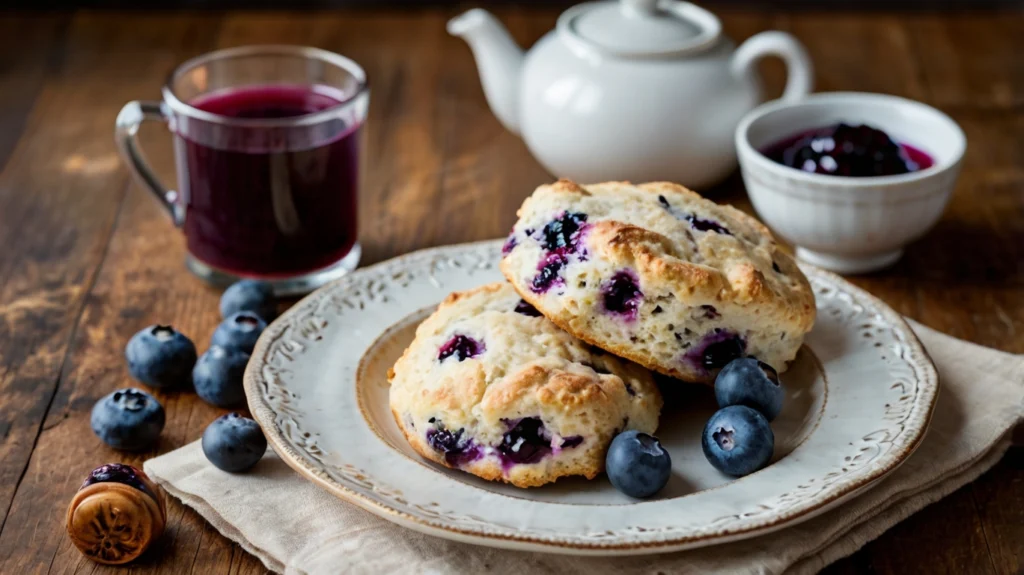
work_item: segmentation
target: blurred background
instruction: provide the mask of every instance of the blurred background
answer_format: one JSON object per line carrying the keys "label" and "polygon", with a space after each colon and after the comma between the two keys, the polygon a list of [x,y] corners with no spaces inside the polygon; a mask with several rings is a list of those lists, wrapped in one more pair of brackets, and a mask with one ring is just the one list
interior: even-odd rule
{"label": "blurred background", "polygon": [[[496,238],[507,233],[526,194],[554,177],[538,164],[522,141],[502,127],[486,104],[470,49],[444,31],[448,18],[479,4],[494,11],[521,46],[529,47],[551,29],[569,2],[400,0],[5,0],[0,9],[0,251],[0,402],[0,507],[6,514],[0,533],[0,573],[68,572],[89,567],[63,534],[61,516],[85,473],[112,454],[97,441],[82,441],[94,400],[128,381],[123,368],[124,343],[145,324],[170,321],[185,334],[210,334],[218,322],[218,292],[187,276],[183,268],[184,241],[152,196],[130,181],[114,146],[114,120],[125,101],[159,98],[162,84],[176,64],[213,49],[257,43],[309,44],[349,56],[364,66],[373,84],[359,213],[364,265],[426,247]],[[1024,1],[1014,0],[696,0],[720,16],[726,34],[738,42],[767,29],[790,32],[806,46],[815,64],[815,90],[881,92],[924,102],[947,112],[965,130],[969,143],[957,189],[941,221],[888,271],[852,279],[901,313],[950,335],[1014,353],[1024,352]],[[828,573],[1021,573],[1024,539],[1024,449],[1018,449],[974,484],[906,520]],[[141,572],[262,573],[259,561],[229,544],[198,516],[179,507],[164,542]],[[197,438],[218,411],[186,393],[168,397],[168,424],[160,449],[167,452]],[[165,127],[150,124],[139,137],[159,177],[175,182],[172,142]],[[738,172],[706,195],[752,210]],[[770,58],[760,64],[767,97],[779,96],[786,76],[781,62]]]}

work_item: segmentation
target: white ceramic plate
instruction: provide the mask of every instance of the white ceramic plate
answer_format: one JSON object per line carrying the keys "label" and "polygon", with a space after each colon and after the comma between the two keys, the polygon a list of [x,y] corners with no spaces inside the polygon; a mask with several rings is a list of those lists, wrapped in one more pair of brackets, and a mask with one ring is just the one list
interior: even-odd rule
{"label": "white ceramic plate", "polygon": [[782,378],[789,396],[785,409],[773,425],[776,436],[775,460],[767,469],[734,481],[707,464],[700,449],[700,431],[715,408],[710,388],[681,385],[669,395],[658,434],[673,458],[673,477],[655,500],[637,502],[615,491],[603,476],[591,482],[575,478],[528,490],[488,482],[426,462],[410,450],[389,411],[386,372],[412,338],[415,327],[448,293],[503,279],[497,268],[501,241],[429,249],[409,254],[356,272],[310,295],[274,322],[261,337],[247,371],[245,385],[250,408],[274,448],[293,468],[339,497],[400,524],[433,535],[490,546],[579,554],[641,554],[697,547],[763,534],[810,518],[851,497],[896,468],[917,447],[925,432],[938,392],[936,372],[919,341],[898,314],[873,297],[832,274],[804,266],[817,297],[818,319],[797,359]]}

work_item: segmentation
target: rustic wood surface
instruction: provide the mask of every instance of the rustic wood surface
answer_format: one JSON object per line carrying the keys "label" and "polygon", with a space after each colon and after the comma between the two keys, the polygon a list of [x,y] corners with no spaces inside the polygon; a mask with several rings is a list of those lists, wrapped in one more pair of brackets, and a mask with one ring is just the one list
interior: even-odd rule
{"label": "rustic wood surface", "polygon": [[[157,448],[141,454],[121,454],[102,445],[89,431],[89,410],[100,396],[131,383],[122,360],[123,345],[136,330],[154,322],[171,322],[204,346],[217,321],[217,293],[183,271],[184,243],[155,201],[131,183],[111,140],[115,115],[125,100],[158,97],[161,82],[178,61],[214,48],[251,43],[306,43],[349,55],[367,67],[373,86],[365,180],[360,208],[363,263],[373,263],[417,248],[503,236],[513,223],[515,209],[536,185],[551,179],[518,139],[504,131],[487,109],[467,47],[443,32],[449,10],[363,11],[311,13],[207,12],[198,13],[92,12],[29,14],[0,13],[0,474],[0,574],[123,571],[93,564],[76,551],[62,529],[65,508],[89,469],[112,460],[135,464],[198,439],[206,424],[222,412],[187,393],[157,393],[167,410],[167,425]],[[853,280],[907,315],[946,333],[1010,352],[1024,353],[1024,18],[1023,12],[887,13],[725,11],[721,14],[727,32],[738,41],[766,28],[789,30],[804,42],[817,63],[817,89],[880,91],[925,101],[951,113],[969,135],[969,150],[953,201],[937,228],[910,248],[894,269]],[[983,477],[905,521],[852,556],[828,568],[829,573],[1020,573],[1024,567],[1024,449],[1017,447]],[[263,573],[262,564],[210,528],[196,513],[171,500],[166,534],[130,571],[142,573]],[[502,8],[499,13],[519,42],[530,44],[554,25],[555,10]],[[171,146],[165,130],[146,129],[142,141],[159,171],[172,181]],[[750,209],[738,176],[707,194]],[[783,65],[768,61],[762,68],[771,93],[781,92]]]}

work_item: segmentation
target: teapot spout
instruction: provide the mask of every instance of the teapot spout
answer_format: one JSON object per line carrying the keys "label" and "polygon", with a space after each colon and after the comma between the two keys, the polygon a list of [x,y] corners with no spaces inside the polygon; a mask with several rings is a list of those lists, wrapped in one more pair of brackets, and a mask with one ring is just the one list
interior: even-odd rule
{"label": "teapot spout", "polygon": [[490,13],[485,10],[477,8],[468,11],[450,20],[447,25],[447,30],[451,35],[462,38],[469,44],[475,58],[486,98],[491,110],[508,130],[518,135],[519,119],[518,107],[520,74],[524,58],[523,51],[514,41],[505,27]]}

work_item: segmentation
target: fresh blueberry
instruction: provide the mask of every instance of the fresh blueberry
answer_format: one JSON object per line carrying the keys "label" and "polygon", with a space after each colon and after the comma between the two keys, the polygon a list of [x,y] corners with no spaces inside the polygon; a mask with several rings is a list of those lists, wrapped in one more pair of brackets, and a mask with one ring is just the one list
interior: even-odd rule
{"label": "fresh blueberry", "polygon": [[221,322],[216,329],[211,340],[211,344],[251,354],[260,335],[266,327],[266,322],[253,312],[243,311],[234,314]]}
{"label": "fresh blueberry", "polygon": [[94,406],[91,413],[91,426],[95,434],[105,443],[114,448],[124,450],[142,450],[156,442],[165,424],[165,412],[160,403],[151,395],[139,389],[127,388],[109,394],[98,401]]}
{"label": "fresh blueberry", "polygon": [[205,430],[202,437],[202,449],[207,459],[215,466],[224,471],[235,473],[243,472],[255,466],[265,453],[267,446],[267,441],[258,423],[237,413],[230,413],[215,419]]}
{"label": "fresh blueberry", "polygon": [[770,421],[774,420],[782,409],[785,394],[778,377],[776,370],[766,363],[748,357],[734,360],[725,366],[718,374],[714,386],[716,400],[720,408],[735,405],[743,405],[756,409]]}
{"label": "fresh blueberry", "polygon": [[192,374],[193,382],[197,395],[206,402],[219,407],[232,407],[242,404],[245,399],[243,387],[243,378],[245,369],[250,357],[247,353],[237,350],[227,349],[217,345],[213,345],[199,359]]}
{"label": "fresh blueberry", "polygon": [[705,427],[702,437],[702,446],[706,459],[717,469],[731,476],[745,476],[764,467],[772,456],[774,448],[774,435],[767,419],[760,413],[752,408],[740,405],[733,405],[719,410],[711,418]]}
{"label": "fresh blueberry", "polygon": [[669,454],[655,437],[635,430],[628,430],[616,436],[610,445],[606,458],[606,471],[611,482],[615,488],[629,496],[637,498],[647,498],[661,490],[667,483],[671,474],[671,459]]}
{"label": "fresh blueberry", "polygon": [[125,349],[125,356],[127,360],[130,374],[139,381],[156,388],[166,388],[178,386],[187,383],[189,375],[196,361],[197,354],[195,346],[192,341],[169,325],[152,325],[138,332],[129,341]]}
{"label": "fresh blueberry", "polygon": [[274,319],[277,314],[277,303],[273,289],[269,283],[261,281],[248,279],[236,282],[226,289],[221,298],[219,307],[222,318],[228,318],[241,311],[248,311],[254,313],[268,322]]}

